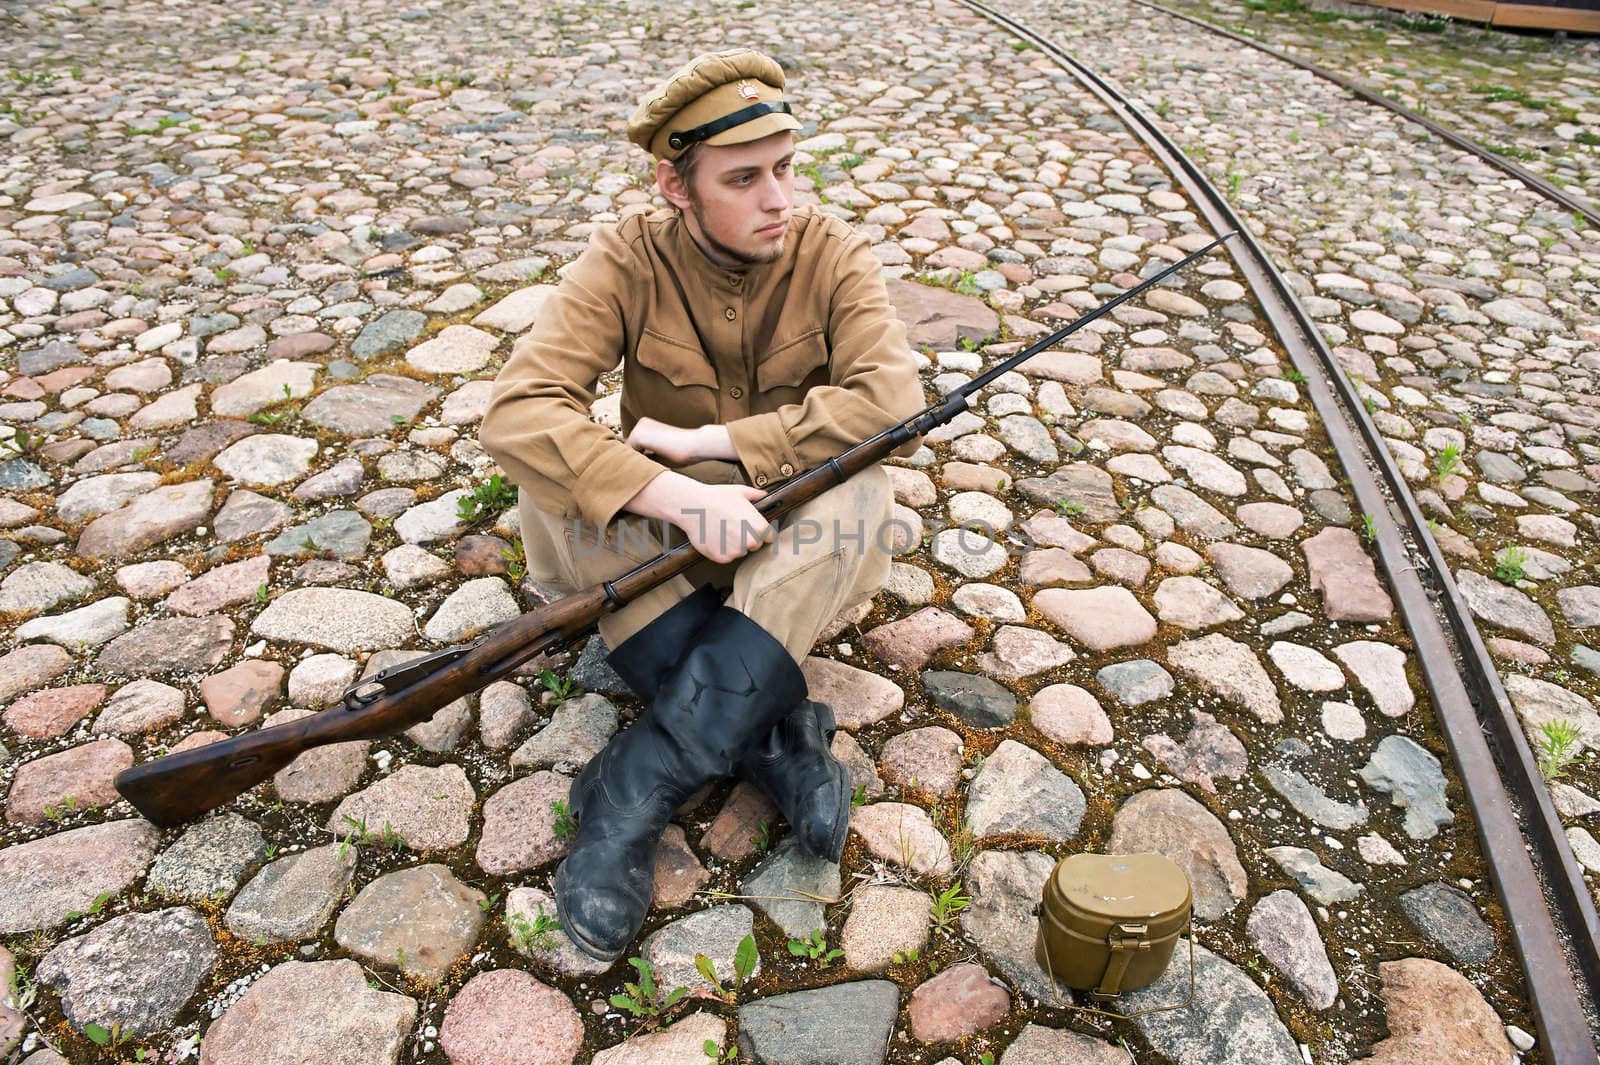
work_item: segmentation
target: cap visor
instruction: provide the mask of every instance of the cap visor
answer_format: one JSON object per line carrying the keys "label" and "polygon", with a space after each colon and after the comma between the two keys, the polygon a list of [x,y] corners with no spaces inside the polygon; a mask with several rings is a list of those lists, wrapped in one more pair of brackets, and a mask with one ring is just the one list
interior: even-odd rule
{"label": "cap visor", "polygon": [[724,131],[709,138],[704,143],[714,146],[724,146],[751,142],[785,131],[798,131],[802,124],[792,115],[779,112],[767,114]]}

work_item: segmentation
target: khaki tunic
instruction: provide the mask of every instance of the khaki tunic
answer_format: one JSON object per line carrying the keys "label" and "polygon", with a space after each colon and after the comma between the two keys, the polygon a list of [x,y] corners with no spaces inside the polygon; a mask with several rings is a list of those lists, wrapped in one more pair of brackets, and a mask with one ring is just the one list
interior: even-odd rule
{"label": "khaki tunic", "polygon": [[834,217],[803,206],[792,213],[783,258],[739,273],[718,269],[696,246],[675,209],[641,210],[596,230],[498,376],[480,432],[482,444],[540,511],[605,527],[631,497],[667,467],[631,448],[589,415],[600,375],[623,365],[621,419],[625,433],[644,415],[684,428],[725,424],[748,482],[765,488],[816,465],[920,410],[925,403],[902,323],[895,316],[868,241]]}

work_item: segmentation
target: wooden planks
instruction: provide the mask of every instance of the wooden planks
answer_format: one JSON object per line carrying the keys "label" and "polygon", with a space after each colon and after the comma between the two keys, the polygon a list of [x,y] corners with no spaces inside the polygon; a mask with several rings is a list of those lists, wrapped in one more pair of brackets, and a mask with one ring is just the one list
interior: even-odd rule
{"label": "wooden planks", "polygon": [[1503,27],[1556,30],[1571,32],[1600,34],[1600,0],[1550,0],[1534,3],[1500,0],[1356,0],[1367,5],[1408,12],[1439,15]]}

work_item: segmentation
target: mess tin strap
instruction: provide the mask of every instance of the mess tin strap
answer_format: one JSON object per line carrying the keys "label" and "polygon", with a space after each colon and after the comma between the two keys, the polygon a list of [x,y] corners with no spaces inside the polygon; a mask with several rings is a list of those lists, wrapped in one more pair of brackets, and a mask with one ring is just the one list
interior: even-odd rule
{"label": "mess tin strap", "polygon": [[787,101],[759,102],[720,118],[687,130],[675,132],[668,136],[668,146],[674,150],[680,150],[696,143],[704,141],[717,134],[767,114],[774,113],[792,114],[792,109]]}
{"label": "mess tin strap", "polygon": [[1114,998],[1120,993],[1122,981],[1135,953],[1149,950],[1148,925],[1118,924],[1107,938],[1111,953],[1100,984],[1091,994],[1095,999],[1102,1000]]}
{"label": "mess tin strap", "polygon": [[[1044,953],[1051,986],[1052,997],[1057,1008],[1074,1010],[1115,1019],[1129,1020],[1148,1014],[1186,1008],[1193,1002],[1196,976],[1194,954],[1194,936],[1191,919],[1185,922],[1183,931],[1189,932],[1189,991],[1187,997],[1179,1003],[1151,1007],[1126,1014],[1063,1003],[1059,995],[1059,991],[1048,949]],[[1112,965],[1116,960],[1119,953],[1125,958],[1130,956],[1127,952],[1113,950]],[[1120,968],[1125,969],[1125,960]],[[1094,997],[1100,996],[1091,992]]]}

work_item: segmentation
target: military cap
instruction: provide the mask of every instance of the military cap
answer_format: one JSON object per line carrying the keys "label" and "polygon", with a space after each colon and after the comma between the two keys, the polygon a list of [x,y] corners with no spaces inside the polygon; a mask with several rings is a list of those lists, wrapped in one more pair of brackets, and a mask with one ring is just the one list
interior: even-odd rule
{"label": "military cap", "polygon": [[702,142],[716,146],[743,143],[802,126],[783,99],[785,75],[777,61],[751,49],[737,49],[699,55],[642,98],[628,125],[628,138],[659,159],[674,159],[693,144]]}

